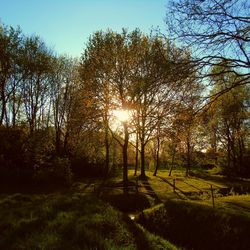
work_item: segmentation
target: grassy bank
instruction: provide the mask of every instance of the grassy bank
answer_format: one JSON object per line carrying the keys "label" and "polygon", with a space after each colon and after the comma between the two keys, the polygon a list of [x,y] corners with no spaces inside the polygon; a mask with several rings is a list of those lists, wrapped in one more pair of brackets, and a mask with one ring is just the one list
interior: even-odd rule
{"label": "grassy bank", "polygon": [[92,195],[83,195],[80,193],[67,193],[63,194],[55,193],[44,195],[31,195],[23,194],[3,195],[0,196],[0,249],[18,249],[37,250],[41,249],[46,250],[65,249],[69,250],[86,249],[99,249],[103,250],[108,249],[150,249],[154,250],[165,249],[176,249],[176,247],[160,237],[155,236],[132,221],[125,215],[115,209],[105,202],[98,199]]}
{"label": "grassy bank", "polygon": [[140,216],[139,221],[144,226],[150,231],[167,238],[176,243],[180,244],[185,247],[192,249],[239,249],[245,250],[250,249],[249,231],[250,225],[250,218],[249,214],[236,213],[235,211],[222,209],[214,209],[210,206],[189,201],[169,201],[164,204],[147,210]]}

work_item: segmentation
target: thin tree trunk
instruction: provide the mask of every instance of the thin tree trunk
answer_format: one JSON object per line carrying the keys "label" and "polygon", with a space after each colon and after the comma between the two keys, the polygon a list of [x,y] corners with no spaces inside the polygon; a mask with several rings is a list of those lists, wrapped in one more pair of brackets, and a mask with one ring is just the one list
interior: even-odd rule
{"label": "thin tree trunk", "polygon": [[189,176],[189,174],[191,166],[191,157],[190,153],[191,155],[190,148],[190,141],[188,137],[187,140],[187,161],[186,172],[186,176]]}
{"label": "thin tree trunk", "polygon": [[158,134],[157,139],[157,144],[156,159],[156,165],[155,170],[153,176],[156,176],[157,174],[157,173],[159,166],[159,158],[160,144],[160,138]]}
{"label": "thin tree trunk", "polygon": [[141,144],[141,177],[145,178],[143,177],[147,176],[145,174],[145,145],[143,141]]}
{"label": "thin tree trunk", "polygon": [[173,155],[172,156],[171,165],[169,173],[169,176],[171,176],[173,170],[175,157],[176,151],[176,147],[174,147]]}
{"label": "thin tree trunk", "polygon": [[4,124],[3,123],[4,118],[6,115],[6,104],[5,89],[5,84],[2,84],[1,89],[1,99],[2,103],[1,112],[0,121],[0,125]]}
{"label": "thin tree trunk", "polygon": [[135,167],[134,176],[137,176],[138,162],[139,150],[138,146],[139,148],[139,137],[138,139],[139,135],[138,137],[138,132],[136,132],[136,148],[135,163]]}
{"label": "thin tree trunk", "polygon": [[109,137],[108,129],[106,125],[105,132],[105,175],[108,175],[109,171],[110,152]]}
{"label": "thin tree trunk", "polygon": [[124,136],[123,153],[123,187],[124,193],[127,193],[128,189],[128,156],[127,152],[128,148],[129,135],[128,130],[128,126],[126,122],[123,123],[124,131]]}
{"label": "thin tree trunk", "polygon": [[56,129],[56,146],[55,144],[56,148],[56,152],[59,156],[61,153],[61,130],[58,126]]}

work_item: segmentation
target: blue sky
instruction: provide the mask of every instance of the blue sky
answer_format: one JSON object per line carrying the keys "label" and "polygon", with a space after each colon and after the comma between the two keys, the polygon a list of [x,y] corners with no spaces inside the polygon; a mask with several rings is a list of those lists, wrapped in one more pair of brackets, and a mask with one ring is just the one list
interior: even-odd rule
{"label": "blue sky", "polygon": [[120,32],[123,27],[131,31],[136,28],[140,28],[144,32],[149,33],[152,27],[156,29],[157,25],[163,32],[165,28],[164,20],[165,16],[167,0],[0,0],[0,21],[6,25],[10,25],[14,27],[20,26],[24,34],[29,35],[39,35],[46,43],[50,47],[60,54],[67,54],[71,56],[79,56],[83,51],[88,38],[94,31],[111,29]]}

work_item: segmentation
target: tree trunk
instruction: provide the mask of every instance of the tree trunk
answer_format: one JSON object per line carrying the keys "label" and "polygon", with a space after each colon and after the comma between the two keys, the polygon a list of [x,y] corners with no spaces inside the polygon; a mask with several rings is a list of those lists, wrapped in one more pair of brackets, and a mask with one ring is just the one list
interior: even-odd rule
{"label": "tree trunk", "polygon": [[138,146],[139,148],[139,137],[138,139],[139,135],[138,137],[138,132],[136,132],[136,148],[135,163],[135,167],[134,176],[137,176],[138,162],[139,150]]}
{"label": "tree trunk", "polygon": [[56,148],[56,152],[58,156],[59,155],[61,154],[61,131],[59,127],[57,127],[56,130],[56,144],[55,142],[56,146],[55,144]]}
{"label": "tree trunk", "polygon": [[174,146],[174,148],[171,162],[171,167],[169,172],[169,176],[171,176],[174,165],[175,156],[176,152],[176,146]]}
{"label": "tree trunk", "polygon": [[228,126],[227,129],[227,160],[228,170],[230,170],[231,166],[231,153],[230,140],[231,142],[230,137],[230,132]]}
{"label": "tree trunk", "polygon": [[128,148],[129,135],[128,130],[128,126],[126,122],[123,123],[124,131],[124,136],[123,153],[123,187],[124,193],[127,193],[128,189],[128,156],[127,152]]}
{"label": "tree trunk", "polygon": [[191,166],[191,155],[190,144],[190,140],[188,135],[187,142],[187,161],[186,172],[186,176],[189,176],[189,174]]}
{"label": "tree trunk", "polygon": [[153,176],[156,176],[157,174],[157,173],[159,166],[159,158],[160,144],[160,138],[161,137],[157,136],[157,144],[156,159],[156,165],[155,170]]}
{"label": "tree trunk", "polygon": [[142,141],[141,146],[141,177],[145,178],[143,177],[147,176],[145,174],[145,145]]}
{"label": "tree trunk", "polygon": [[0,125],[4,124],[3,123],[4,118],[6,114],[6,104],[5,89],[5,85],[4,83],[0,84],[2,85],[1,88],[1,99],[2,103],[0,120]]}
{"label": "tree trunk", "polygon": [[105,132],[105,175],[108,175],[109,171],[110,152],[109,137],[108,128],[106,125]]}

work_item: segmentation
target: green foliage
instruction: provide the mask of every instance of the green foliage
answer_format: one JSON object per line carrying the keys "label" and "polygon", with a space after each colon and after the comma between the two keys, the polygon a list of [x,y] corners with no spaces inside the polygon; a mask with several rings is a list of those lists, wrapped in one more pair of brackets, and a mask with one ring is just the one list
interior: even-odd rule
{"label": "green foliage", "polygon": [[68,158],[64,158],[55,156],[55,149],[53,139],[54,134],[52,129],[36,130],[31,136],[24,127],[8,128],[0,127],[0,136],[2,139],[0,146],[0,174],[1,182],[10,185],[14,184],[14,185],[18,186],[18,184],[41,185],[58,184],[68,186],[72,183],[72,179],[73,177],[71,169],[71,164]]}
{"label": "green foliage", "polygon": [[55,148],[53,141],[53,130],[51,129],[45,129],[43,130],[39,130],[35,131],[30,135],[29,136],[25,144],[25,156],[26,162],[30,167],[34,167],[35,165],[40,166],[47,164],[51,157],[54,152]]}
{"label": "green foliage", "polygon": [[52,161],[52,164],[55,176],[56,177],[60,180],[64,182],[65,184],[69,185],[72,183],[72,179],[73,175],[72,173],[69,159],[65,158],[61,158],[57,157]]}
{"label": "green foliage", "polygon": [[232,69],[227,61],[222,61],[212,68],[211,73],[212,74],[211,79],[214,84],[214,86],[211,92],[211,99],[210,110],[208,110],[208,120],[207,127],[210,132],[210,138],[212,149],[215,154],[215,160],[218,155],[216,155],[220,149],[223,153],[222,157],[220,157],[220,164],[223,169],[225,175],[230,175],[245,176],[246,178],[250,174],[246,167],[248,159],[248,147],[247,143],[249,139],[249,112],[248,110],[250,93],[248,86],[243,84],[237,85],[237,81],[244,82],[244,77],[233,73]]}
{"label": "green foliage", "polygon": [[24,148],[24,144],[27,138],[27,134],[25,130],[21,128],[6,128],[2,126],[0,126],[0,136],[1,140],[0,147],[0,159],[1,163],[0,166],[3,167],[7,167],[9,166],[13,168],[23,164],[24,160],[23,159],[23,154],[25,150]]}
{"label": "green foliage", "polygon": [[140,216],[140,222],[149,230],[160,235],[189,248],[196,249],[249,249],[250,245],[249,238],[250,217],[227,211],[216,210],[209,206],[206,206],[195,203],[182,201],[169,201],[162,205],[146,211]]}
{"label": "green foliage", "polygon": [[37,168],[34,174],[33,179],[36,185],[38,184],[43,185],[57,184],[66,186],[70,186],[72,183],[73,174],[71,169],[71,165],[69,159],[65,158],[55,157],[53,159],[48,162],[47,161],[47,165],[43,165],[42,167],[36,166]]}

